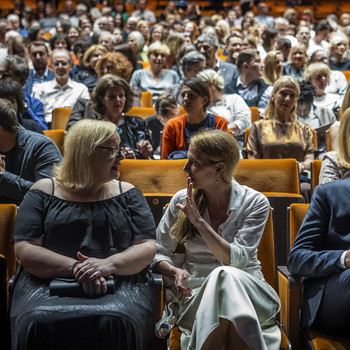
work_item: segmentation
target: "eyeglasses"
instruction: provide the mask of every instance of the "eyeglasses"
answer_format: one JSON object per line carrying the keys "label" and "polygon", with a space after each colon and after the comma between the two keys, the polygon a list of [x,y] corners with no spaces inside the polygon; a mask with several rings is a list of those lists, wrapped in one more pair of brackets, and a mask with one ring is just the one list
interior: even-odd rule
{"label": "eyeglasses", "polygon": [[124,150],[125,149],[115,146],[108,147],[106,146],[99,146],[96,148],[104,149],[108,149],[113,157],[125,157]]}

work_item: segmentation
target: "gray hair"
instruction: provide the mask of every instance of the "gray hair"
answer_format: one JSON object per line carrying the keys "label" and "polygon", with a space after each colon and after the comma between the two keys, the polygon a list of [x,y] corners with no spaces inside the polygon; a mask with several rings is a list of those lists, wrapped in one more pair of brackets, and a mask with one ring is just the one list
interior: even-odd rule
{"label": "gray hair", "polygon": [[10,14],[7,16],[7,20],[9,21],[13,19],[15,19],[19,21],[20,19],[18,15],[16,14]]}
{"label": "gray hair", "polygon": [[145,40],[143,35],[138,31],[133,31],[129,33],[128,36],[133,36],[137,44],[137,47],[139,51],[143,51],[142,50],[145,44]]}
{"label": "gray hair", "polygon": [[101,31],[99,34],[99,39],[100,39],[102,35],[106,35],[106,36],[110,37],[114,45],[115,43],[116,45],[116,40],[114,36],[111,32],[105,31]]}
{"label": "gray hair", "polygon": [[6,65],[6,69],[8,70],[12,70],[14,75],[17,76],[24,76],[28,77],[29,73],[29,68],[28,64],[25,59],[16,55],[8,55],[1,63],[7,64]]}
{"label": "gray hair", "polygon": [[198,63],[206,60],[205,56],[202,54],[196,51],[191,51],[183,56],[183,57],[180,61],[180,65],[183,71],[185,70],[189,70],[190,71],[194,65]]}
{"label": "gray hair", "polygon": [[278,17],[274,19],[274,25],[276,26],[278,24],[283,24],[288,25],[289,23],[289,22],[286,18],[282,17]]}
{"label": "gray hair", "polygon": [[212,69],[207,69],[200,72],[196,75],[197,78],[203,82],[206,83],[212,82],[214,87],[218,90],[222,92],[225,86],[224,82],[224,78],[218,73]]}
{"label": "gray hair", "polygon": [[54,62],[54,56],[57,54],[64,53],[68,59],[69,64],[74,64],[74,62],[71,56],[67,50],[65,49],[55,49],[52,51],[51,58],[51,64],[55,63]]}
{"label": "gray hair", "polygon": [[218,45],[218,41],[217,41],[216,37],[210,34],[203,34],[198,38],[197,43],[209,42],[209,44],[213,46],[217,46]]}

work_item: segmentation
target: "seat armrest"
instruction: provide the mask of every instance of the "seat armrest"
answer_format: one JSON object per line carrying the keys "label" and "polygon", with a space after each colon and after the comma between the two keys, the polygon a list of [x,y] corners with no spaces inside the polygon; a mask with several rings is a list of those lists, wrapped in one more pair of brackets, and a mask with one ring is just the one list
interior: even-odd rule
{"label": "seat armrest", "polygon": [[152,276],[154,280],[156,289],[156,305],[157,303],[156,312],[156,321],[160,320],[162,316],[163,312],[164,295],[163,290],[163,283],[162,274],[152,272]]}
{"label": "seat armrest", "polygon": [[300,344],[299,321],[299,314],[301,295],[301,278],[297,276],[291,274],[286,266],[278,266],[278,292],[281,304],[280,316],[280,320],[281,324],[292,344],[293,349],[298,349]]}

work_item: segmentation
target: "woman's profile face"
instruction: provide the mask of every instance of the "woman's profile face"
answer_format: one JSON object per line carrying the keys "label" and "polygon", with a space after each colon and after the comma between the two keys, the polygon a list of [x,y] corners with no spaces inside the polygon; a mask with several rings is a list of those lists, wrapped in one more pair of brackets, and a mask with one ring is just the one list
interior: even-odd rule
{"label": "woman's profile face", "polygon": [[200,96],[194,92],[191,88],[185,85],[183,85],[181,94],[182,96],[182,103],[186,113],[195,113],[202,112],[203,110],[203,106],[206,105],[207,101],[208,101],[208,97],[204,97]]}
{"label": "woman's profile face", "polygon": [[310,80],[311,80],[312,85],[316,88],[316,96],[319,96],[324,95],[324,91],[327,86],[328,76],[327,74],[323,73],[317,73],[312,76]]}
{"label": "woman's profile face", "polygon": [[215,176],[216,168],[216,163],[213,162],[201,152],[196,150],[193,146],[190,145],[188,151],[188,159],[184,167],[184,170],[191,179],[191,181],[193,184],[193,188],[198,189],[202,189],[204,190],[215,183],[216,179],[216,174]]}
{"label": "woman's profile face", "polygon": [[277,116],[285,116],[286,114],[290,114],[292,110],[296,105],[298,97],[297,91],[296,90],[292,85],[288,84],[283,84],[276,92],[272,94],[271,98],[274,103],[275,109],[277,113]]}
{"label": "woman's profile face", "polygon": [[101,100],[101,102],[104,106],[106,110],[106,115],[108,119],[120,117],[124,109],[126,100],[126,95],[124,89],[120,86],[111,86],[106,89],[106,92],[104,96]]}
{"label": "woman's profile face", "polygon": [[283,55],[281,54],[277,54],[275,57],[275,69],[278,76],[282,74],[283,68]]}

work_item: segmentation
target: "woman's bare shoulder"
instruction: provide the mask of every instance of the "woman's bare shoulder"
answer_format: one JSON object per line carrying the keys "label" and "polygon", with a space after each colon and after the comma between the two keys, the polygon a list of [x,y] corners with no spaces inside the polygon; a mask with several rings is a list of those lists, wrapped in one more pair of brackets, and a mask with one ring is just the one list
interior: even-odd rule
{"label": "woman's bare shoulder", "polygon": [[37,181],[32,185],[31,190],[36,189],[37,189],[49,194],[52,194],[53,190],[53,182],[54,180],[50,178],[44,178]]}

